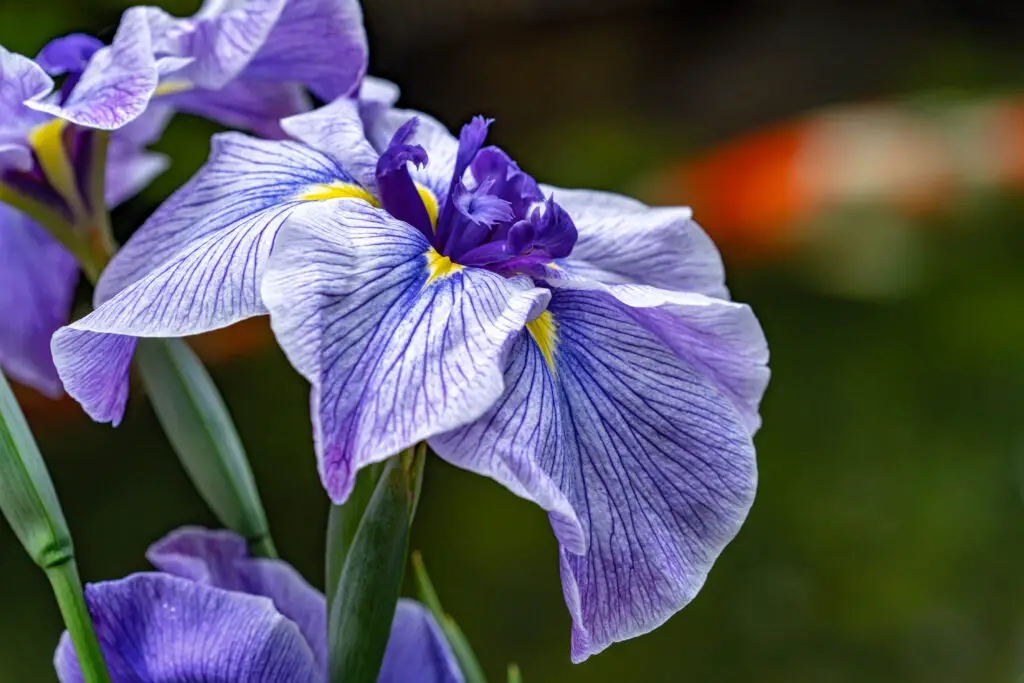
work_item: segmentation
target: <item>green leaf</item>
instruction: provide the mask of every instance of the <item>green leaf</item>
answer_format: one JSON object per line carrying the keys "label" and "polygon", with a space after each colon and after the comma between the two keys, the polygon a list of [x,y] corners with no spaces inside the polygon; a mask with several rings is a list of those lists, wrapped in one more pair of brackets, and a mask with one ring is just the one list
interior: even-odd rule
{"label": "green leaf", "polygon": [[139,339],[135,357],[156,414],[168,438],[195,487],[222,523],[247,539],[254,554],[275,557],[276,553],[253,474],[234,424],[219,392],[202,363],[182,339]]}
{"label": "green leaf", "polygon": [[467,639],[452,617],[444,612],[442,605],[427,572],[422,556],[419,552],[413,552],[412,561],[417,588],[420,600],[427,606],[444,633],[455,655],[467,683],[486,683],[486,677]]}
{"label": "green leaf", "polygon": [[51,582],[55,596],[72,640],[86,683],[109,683],[109,678],[85,601],[74,557],[73,543],[58,499],[44,461],[22,412],[4,376],[0,372],[0,508],[33,561],[44,570]]}
{"label": "green leaf", "polygon": [[344,505],[331,505],[328,521],[325,577],[328,611],[330,613],[347,556],[360,523],[376,488],[380,475],[384,468],[384,463],[376,463],[359,470],[353,489]]}
{"label": "green leaf", "polygon": [[[415,490],[400,455],[387,461],[347,549],[335,547],[347,543],[345,535],[351,524],[338,522],[333,526],[340,534],[328,540],[328,557],[345,557],[328,615],[329,683],[376,683],[390,633],[404,573]],[[357,500],[351,514],[357,514]]]}
{"label": "green leaf", "polygon": [[508,683],[522,683],[522,678],[520,670],[518,666],[513,663],[508,666]]}
{"label": "green leaf", "polygon": [[73,557],[73,545],[65,518],[44,461],[22,412],[6,380],[0,374],[0,507],[21,543],[36,564],[43,568],[59,564]]}

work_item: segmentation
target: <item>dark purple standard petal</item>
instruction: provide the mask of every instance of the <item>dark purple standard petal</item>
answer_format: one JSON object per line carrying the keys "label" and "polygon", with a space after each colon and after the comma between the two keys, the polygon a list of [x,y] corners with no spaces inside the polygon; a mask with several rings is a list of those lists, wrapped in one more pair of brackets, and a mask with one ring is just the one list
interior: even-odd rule
{"label": "dark purple standard petal", "polygon": [[381,204],[391,215],[415,227],[429,240],[433,238],[433,229],[429,215],[409,172],[409,162],[421,167],[427,163],[427,154],[421,146],[407,144],[408,140],[413,136],[418,125],[418,119],[412,118],[398,129],[387,148],[377,161],[376,176]]}
{"label": "dark purple standard petal", "polygon": [[403,121],[395,130],[378,163],[377,176],[383,207],[393,216],[414,226],[427,238],[434,250],[461,266],[477,266],[508,276],[519,274],[542,276],[548,264],[570,253],[578,236],[572,218],[550,197],[545,197],[534,179],[520,170],[507,154],[495,147],[483,147],[491,120],[478,116],[463,127],[454,153],[446,143],[432,146],[441,158],[433,161],[452,172],[444,196],[434,197],[440,209],[433,227],[422,193],[437,191],[436,182],[418,188],[408,162],[429,167],[428,151],[421,146],[408,144],[416,136],[419,117],[376,113],[369,116],[368,135],[379,142],[381,132],[390,128],[391,119]]}
{"label": "dark purple standard petal", "polygon": [[[165,574],[146,573],[86,586],[86,599],[113,683],[177,683],[186,681],[228,683],[316,683],[324,678],[296,625],[278,613],[269,599],[232,592]],[[61,683],[80,683],[83,678],[66,632],[56,651],[54,662]]]}

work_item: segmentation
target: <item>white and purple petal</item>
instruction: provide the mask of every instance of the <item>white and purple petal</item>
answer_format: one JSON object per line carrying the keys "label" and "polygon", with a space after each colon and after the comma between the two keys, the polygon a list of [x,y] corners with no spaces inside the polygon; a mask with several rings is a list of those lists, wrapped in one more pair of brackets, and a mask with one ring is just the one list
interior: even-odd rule
{"label": "white and purple petal", "polygon": [[168,337],[185,336],[216,329],[265,312],[258,285],[279,228],[290,213],[304,203],[298,197],[320,184],[353,180],[334,160],[296,143],[263,141],[232,132],[214,136],[210,162],[161,206],[115,256],[96,285],[96,311],[55,333],[52,344],[54,359],[66,389],[96,421],[119,422],[127,395],[127,375],[136,337]]}
{"label": "white and purple petal", "polygon": [[166,96],[160,99],[181,111],[212,119],[225,125],[248,130],[264,138],[279,139],[284,137],[279,124],[281,119],[308,110],[311,106],[309,98],[300,84],[292,82],[280,82],[262,81],[239,78],[216,90],[193,89]]}
{"label": "white and purple petal", "polygon": [[327,637],[326,608],[324,595],[308,584],[292,566],[280,560],[250,557],[244,538],[227,530],[210,530],[194,527],[185,527],[175,531],[151,546],[147,552],[148,561],[160,571],[216,587],[270,598],[281,614],[296,623],[313,653],[320,670],[327,670]]}
{"label": "white and purple petal", "polygon": [[158,85],[159,73],[153,50],[150,31],[144,8],[133,8],[126,12],[111,45],[98,50],[93,56],[65,102],[48,96],[26,100],[27,106],[89,128],[112,130],[122,127],[142,114],[148,105]]}
{"label": "white and purple petal", "polygon": [[269,37],[245,71],[244,78],[260,81],[288,81],[299,82],[309,87],[317,97],[325,101],[331,101],[338,97],[355,95],[367,70],[368,46],[360,3],[356,0],[288,0]]}
{"label": "white and purple petal", "polygon": [[293,218],[280,234],[262,286],[274,333],[291,362],[311,383],[314,432],[322,481],[333,501],[341,503],[348,497],[356,471],[365,465],[382,460],[429,437],[470,423],[482,414],[502,394],[504,355],[518,332],[547,303],[548,291],[535,288],[528,278],[507,279],[487,271],[431,264],[432,249],[419,231],[362,202],[323,202]]}
{"label": "white and purple petal", "polygon": [[0,171],[9,168],[28,172],[33,167],[33,155],[26,138],[27,131],[36,124],[45,121],[48,117],[25,106],[23,102],[44,97],[53,89],[53,81],[43,69],[29,58],[9,51],[0,46]]}
{"label": "white and purple petal", "polygon": [[[245,681],[249,683],[314,683],[324,678],[296,625],[276,611],[270,599],[228,591],[165,574],[145,573],[87,586],[86,598],[111,678],[115,683],[163,683],[182,681]],[[61,683],[84,683],[69,636],[64,633],[53,660]]]}
{"label": "white and purple petal", "polygon": [[559,262],[560,269],[551,275],[610,283],[633,283],[728,298],[724,269],[720,254],[711,239],[692,218],[692,211],[687,207],[650,207],[634,199],[609,192],[560,188],[542,185],[541,190],[568,212],[577,228],[578,238],[570,257]]}
{"label": "white and purple petal", "polygon": [[67,323],[79,274],[79,268],[73,256],[49,236],[44,229],[19,211],[0,203],[0,321],[0,368],[14,379],[32,387],[49,396],[60,396],[61,386],[50,352],[50,338],[56,329]]}
{"label": "white and purple petal", "polygon": [[[611,644],[655,629],[696,596],[717,556],[739,530],[752,502],[756,486],[756,466],[750,428],[731,396],[719,384],[701,347],[682,354],[682,345],[672,346],[643,319],[648,307],[681,317],[680,326],[716,325],[716,317],[693,315],[688,305],[671,297],[659,307],[652,292],[642,302],[638,294],[579,288],[567,283],[554,289],[546,314],[552,316],[544,347],[524,332],[517,341],[506,369],[506,393],[484,417],[469,427],[430,440],[431,447],[450,462],[483,473],[492,468],[501,482],[510,472],[518,478],[513,491],[532,498],[551,512],[551,523],[559,540],[564,594],[573,619],[572,658],[579,662]],[[760,375],[763,358],[755,354],[732,361],[752,375]],[[712,309],[739,305],[703,297],[691,306]]]}
{"label": "white and purple petal", "polygon": [[313,111],[285,118],[280,123],[282,129],[293,138],[340,161],[345,168],[363,186],[375,192],[377,183],[376,172],[379,154],[366,139],[363,122],[360,116],[360,101],[343,97]]}
{"label": "white and purple petal", "polygon": [[145,7],[147,24],[152,30],[155,51],[160,55],[189,59],[184,67],[167,76],[172,81],[208,90],[220,89],[241,74],[264,46],[280,17],[288,0],[206,0],[195,16],[187,19],[176,18],[157,8]]}

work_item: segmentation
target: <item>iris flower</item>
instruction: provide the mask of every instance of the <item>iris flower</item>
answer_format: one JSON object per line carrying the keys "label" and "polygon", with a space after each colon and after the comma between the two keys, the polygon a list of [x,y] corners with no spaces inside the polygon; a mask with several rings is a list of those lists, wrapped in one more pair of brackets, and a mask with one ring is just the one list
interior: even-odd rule
{"label": "iris flower", "polygon": [[[206,0],[198,12],[190,18],[176,18],[155,7],[135,7],[126,11],[110,50],[121,55],[130,44],[138,48],[136,60],[92,61],[80,76],[83,82],[102,84],[111,65],[133,76],[110,94],[122,123],[140,116],[149,109],[160,111],[171,109],[201,115],[233,127],[249,129],[263,135],[279,135],[278,119],[311,108],[304,88],[327,100],[358,92],[367,66],[367,43],[358,0]],[[38,108],[85,126],[104,127],[104,113],[85,100],[73,96],[62,102],[40,103]]]}
{"label": "iris flower", "polygon": [[573,618],[572,658],[579,662],[611,644],[655,629],[696,595],[717,556],[738,531],[755,496],[756,466],[752,436],[760,424],[758,406],[768,380],[766,342],[750,307],[729,301],[719,254],[685,208],[652,208],[617,194],[541,187],[498,148],[484,145],[489,123],[477,117],[455,138],[428,116],[343,99],[282,123],[295,142],[269,142],[229,133],[215,138],[210,162],[157,212],[112,263],[99,286],[105,302],[92,314],[55,334],[53,349],[65,386],[97,420],[119,420],[126,396],[128,362],[136,337],[189,335],[269,311],[275,335],[293,364],[312,385],[312,419],[321,480],[335,503],[346,500],[358,470],[425,439],[448,462],[495,479],[546,509],[559,542],[564,596]]}
{"label": "iris flower", "polygon": [[[327,620],[325,598],[284,561],[249,557],[243,538],[229,532],[184,527],[151,546],[146,558],[159,570],[86,586],[86,599],[113,683],[165,683],[171,681],[217,681],[225,683],[313,683],[326,680],[327,652]],[[416,601],[399,600],[379,679],[379,683],[461,683],[463,679],[450,647],[430,613]],[[83,679],[68,633],[63,635],[53,660],[61,683],[82,683]]]}
{"label": "iris flower", "polygon": [[[73,35],[50,42],[35,61],[0,47],[0,318],[0,366],[16,379],[52,396],[62,390],[48,349],[51,334],[67,321],[80,268],[74,257],[34,217],[79,231],[70,238],[81,239],[81,231],[94,227],[98,214],[134,195],[165,167],[165,158],[142,149],[159,135],[166,119],[156,115],[123,128],[110,138],[105,150],[94,128],[72,125],[39,109],[74,100],[80,108],[98,112],[94,122],[101,128],[117,127],[123,121],[109,94],[134,77],[121,67],[142,58],[139,46],[122,40],[117,48],[98,54],[102,44],[88,36]],[[83,69],[94,56],[104,71],[102,83],[80,79]],[[62,87],[56,89],[53,77],[65,77]]]}
{"label": "iris flower", "polygon": [[[279,118],[310,109],[305,87],[326,100],[359,91],[366,68],[367,45],[357,0],[208,0],[194,17],[179,20],[152,6],[128,9],[110,47],[89,36],[76,34],[52,41],[34,61],[0,48],[0,199],[82,230],[95,228],[102,207],[91,206],[99,179],[92,167],[103,162],[95,130],[115,131],[107,147],[106,178],[102,190],[106,206],[113,207],[141,190],[166,167],[165,157],[142,150],[159,137],[172,111],[190,112],[267,135],[280,135]],[[0,333],[0,366],[14,378],[52,396],[62,391],[49,351],[49,336],[67,320],[79,271],[75,258],[27,214],[0,202],[0,315],[6,320]],[[64,79],[58,89],[53,78]]]}

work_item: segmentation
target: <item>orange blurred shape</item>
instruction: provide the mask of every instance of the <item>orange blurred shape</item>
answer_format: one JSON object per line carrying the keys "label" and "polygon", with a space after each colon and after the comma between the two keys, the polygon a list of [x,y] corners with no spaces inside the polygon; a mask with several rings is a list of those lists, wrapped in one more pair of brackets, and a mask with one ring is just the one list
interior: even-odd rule
{"label": "orange blurred shape", "polygon": [[756,134],[742,137],[719,147],[693,161],[674,166],[653,182],[651,200],[656,204],[689,204],[699,223],[709,231],[723,249],[739,254],[763,252],[784,243],[786,226],[813,210],[815,199],[801,181],[797,160],[805,146],[807,126],[803,120],[773,126]]}
{"label": "orange blurred shape", "polygon": [[736,256],[767,256],[804,241],[818,239],[812,219],[831,208],[850,204],[879,203],[896,213],[913,217],[946,209],[972,190],[994,188],[1024,188],[1024,98],[1009,97],[938,104],[892,103],[848,105],[776,124],[736,139],[691,160],[679,162],[658,175],[648,184],[650,201],[657,204],[687,204],[693,207],[696,218],[726,252]]}

